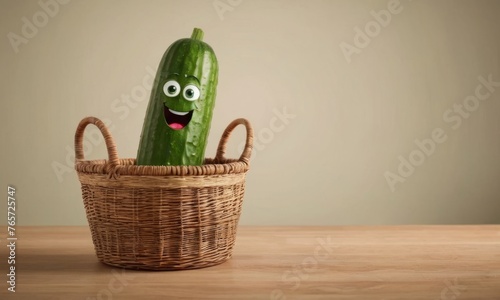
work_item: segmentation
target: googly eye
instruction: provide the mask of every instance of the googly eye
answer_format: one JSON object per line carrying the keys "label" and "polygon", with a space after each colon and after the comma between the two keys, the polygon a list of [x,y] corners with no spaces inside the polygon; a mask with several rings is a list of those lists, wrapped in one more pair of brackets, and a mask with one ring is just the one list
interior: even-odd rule
{"label": "googly eye", "polygon": [[183,91],[183,95],[186,100],[190,101],[194,101],[199,99],[200,95],[200,90],[194,85],[187,85],[184,89]]}
{"label": "googly eye", "polygon": [[181,89],[179,84],[178,82],[174,80],[171,80],[166,82],[163,88],[163,90],[166,96],[170,97],[174,97],[178,95],[179,94]]}

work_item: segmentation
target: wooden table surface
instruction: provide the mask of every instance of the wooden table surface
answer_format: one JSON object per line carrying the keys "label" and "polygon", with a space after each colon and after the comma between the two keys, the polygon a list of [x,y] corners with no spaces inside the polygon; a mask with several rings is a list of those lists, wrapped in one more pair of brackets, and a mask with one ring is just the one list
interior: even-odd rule
{"label": "wooden table surface", "polygon": [[0,251],[1,281],[0,299],[216,299],[344,299],[389,300],[414,299],[437,300],[496,300],[500,299],[500,225],[477,226],[382,226],[364,227],[360,226],[306,227],[239,227],[232,259],[220,265],[202,269],[182,271],[132,271],[107,266],[97,261],[88,227],[17,227],[16,256],[16,293],[8,292],[6,281],[8,250],[5,246],[6,234],[1,235],[4,245]]}

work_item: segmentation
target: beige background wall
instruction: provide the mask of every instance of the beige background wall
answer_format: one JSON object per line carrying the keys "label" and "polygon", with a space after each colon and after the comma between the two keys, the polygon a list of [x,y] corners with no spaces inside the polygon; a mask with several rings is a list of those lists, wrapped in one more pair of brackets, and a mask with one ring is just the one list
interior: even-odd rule
{"label": "beige background wall", "polygon": [[[207,156],[213,156],[218,139],[224,127],[234,118],[247,117],[255,128],[257,145],[247,183],[247,189],[241,224],[323,224],[500,223],[500,83],[483,84],[483,80],[500,82],[499,1],[349,1],[258,1],[254,0],[178,1],[76,1],[41,0],[48,5],[45,13],[38,1],[2,1],[0,5],[1,119],[1,190],[12,184],[17,188],[18,222],[22,225],[71,225],[86,224],[78,179],[72,169],[72,142],[77,123],[88,114],[110,121],[120,156],[134,158],[149,96],[150,73],[155,71],[165,49],[178,38],[189,37],[194,26],[204,28],[206,41],[214,47],[220,63],[220,82]],[[89,141],[88,158],[104,158],[106,154],[95,130],[88,130]],[[229,146],[229,156],[237,157],[244,131],[239,130]],[[0,206],[0,223],[6,224],[6,195]],[[427,154],[420,150],[414,140],[424,143]]]}

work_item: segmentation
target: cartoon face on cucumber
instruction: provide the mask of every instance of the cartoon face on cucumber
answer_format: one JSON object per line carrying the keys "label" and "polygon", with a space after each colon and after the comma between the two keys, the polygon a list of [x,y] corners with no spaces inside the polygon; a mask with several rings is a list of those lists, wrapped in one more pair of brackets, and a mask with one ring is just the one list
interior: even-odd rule
{"label": "cartoon face on cucumber", "polygon": [[173,73],[167,76],[167,81],[163,86],[163,92],[166,96],[165,101],[164,115],[167,125],[174,130],[180,130],[188,125],[192,117],[194,110],[198,108],[202,104],[196,103],[200,98],[200,82],[198,78],[192,75]]}
{"label": "cartoon face on cucumber", "polygon": [[178,40],[171,45],[164,54],[157,72],[145,118],[137,156],[136,164],[143,165],[199,165],[203,163],[207,139],[211,123],[215,101],[218,78],[218,63],[214,51],[209,45],[202,41],[203,33],[200,29],[195,28],[191,37]]}

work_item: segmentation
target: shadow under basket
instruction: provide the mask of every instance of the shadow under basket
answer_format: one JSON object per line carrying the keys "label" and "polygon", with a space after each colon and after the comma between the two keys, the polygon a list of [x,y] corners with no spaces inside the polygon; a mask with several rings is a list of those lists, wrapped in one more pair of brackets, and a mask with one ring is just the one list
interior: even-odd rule
{"label": "shadow under basket", "polygon": [[[249,122],[244,119],[237,119],[230,123],[221,137],[215,158],[206,160],[202,166],[135,166],[135,159],[119,159],[114,141],[104,123],[95,117],[87,117],[80,122],[75,133],[75,167],[81,184],[82,196],[96,254],[99,260],[106,264],[123,268],[153,270],[178,270],[208,267],[222,263],[230,258],[235,241],[245,188],[245,176],[249,168],[249,158],[252,151],[253,131]],[[88,124],[95,124],[103,134],[108,153],[108,160],[85,160],[83,152],[83,134]],[[247,133],[245,147],[240,159],[228,159],[224,158],[227,141],[233,129],[240,124],[245,125]]]}

